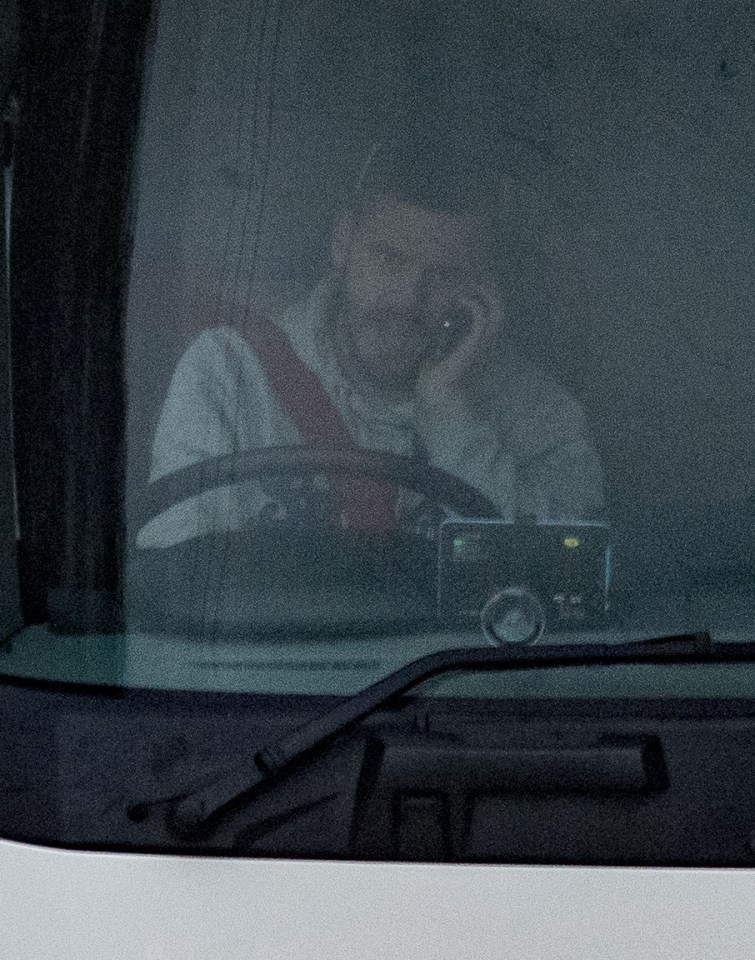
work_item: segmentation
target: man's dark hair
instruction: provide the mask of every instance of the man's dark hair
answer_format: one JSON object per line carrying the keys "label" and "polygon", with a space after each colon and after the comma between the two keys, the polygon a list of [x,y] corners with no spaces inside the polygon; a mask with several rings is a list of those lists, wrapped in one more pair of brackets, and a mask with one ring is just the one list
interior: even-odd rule
{"label": "man's dark hair", "polygon": [[491,171],[484,158],[476,155],[460,134],[453,135],[446,132],[420,135],[410,131],[404,135],[395,134],[373,145],[359,174],[349,205],[358,216],[378,197],[387,195],[417,206],[450,213],[488,215],[495,202],[496,187]]}
{"label": "man's dark hair", "polygon": [[367,215],[387,197],[429,210],[458,215],[471,215],[480,222],[478,256],[486,269],[495,274],[501,269],[502,257],[499,215],[501,182],[497,181],[489,159],[476,153],[460,134],[437,133],[418,136],[413,131],[405,135],[394,135],[374,144],[363,165],[347,205],[353,216],[358,220]]}

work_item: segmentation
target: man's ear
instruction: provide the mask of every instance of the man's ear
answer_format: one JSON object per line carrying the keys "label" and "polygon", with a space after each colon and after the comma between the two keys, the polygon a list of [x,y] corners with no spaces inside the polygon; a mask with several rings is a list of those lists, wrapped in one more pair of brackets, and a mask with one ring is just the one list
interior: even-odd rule
{"label": "man's ear", "polygon": [[331,263],[335,268],[340,269],[345,265],[351,245],[354,226],[354,217],[349,211],[342,211],[335,222],[331,237],[330,248]]}

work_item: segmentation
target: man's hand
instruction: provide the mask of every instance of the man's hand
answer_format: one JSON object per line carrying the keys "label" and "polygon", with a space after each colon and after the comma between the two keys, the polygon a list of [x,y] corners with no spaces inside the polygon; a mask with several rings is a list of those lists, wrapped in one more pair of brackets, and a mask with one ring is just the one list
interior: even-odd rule
{"label": "man's hand", "polygon": [[470,327],[462,339],[447,356],[432,362],[421,372],[417,380],[415,391],[417,424],[420,431],[442,417],[447,409],[456,402],[467,398],[475,367],[494,344],[502,319],[502,307],[499,293],[493,286],[485,286],[458,297],[457,304],[471,319]]}

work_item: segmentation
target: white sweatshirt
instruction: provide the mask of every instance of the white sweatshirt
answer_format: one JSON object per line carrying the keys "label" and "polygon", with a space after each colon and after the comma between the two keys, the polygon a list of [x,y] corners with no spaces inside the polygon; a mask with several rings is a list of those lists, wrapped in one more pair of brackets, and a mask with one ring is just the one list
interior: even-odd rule
{"label": "white sweatshirt", "polygon": [[[501,371],[490,370],[480,379],[472,401],[460,400],[424,439],[424,452],[431,464],[463,479],[496,503],[505,519],[513,519],[518,513],[533,514],[540,520],[572,520],[600,514],[603,504],[600,464],[580,406],[558,384],[534,369],[508,362]],[[175,370],[154,440],[151,474],[152,481],[192,463],[250,448],[303,443],[301,436],[270,390],[260,363],[249,343],[230,326],[219,326],[202,333],[187,350]],[[309,300],[292,306],[278,321],[301,360],[316,373],[359,447],[412,456],[420,450],[410,401],[398,402],[355,390],[342,374],[325,324],[326,284],[321,284]],[[238,529],[252,521],[268,498],[256,483],[249,482],[208,492],[178,504],[147,525],[138,536],[140,547],[164,547],[213,530]]]}

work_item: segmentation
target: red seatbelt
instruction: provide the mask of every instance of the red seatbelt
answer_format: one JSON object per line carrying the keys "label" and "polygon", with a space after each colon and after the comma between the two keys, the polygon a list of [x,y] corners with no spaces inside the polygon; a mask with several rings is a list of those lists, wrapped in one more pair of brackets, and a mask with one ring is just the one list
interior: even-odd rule
{"label": "red seatbelt", "polygon": [[[318,377],[299,357],[285,333],[278,325],[264,317],[254,316],[245,322],[241,331],[254,351],[265,373],[269,386],[281,407],[293,422],[306,445],[321,450],[358,450],[343,419]],[[377,482],[367,478],[339,477],[335,481],[343,517],[347,527],[372,531],[384,531],[395,527],[398,490],[395,485]]]}

